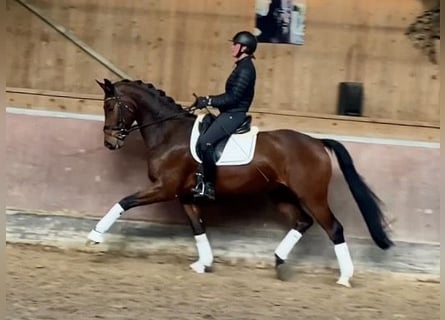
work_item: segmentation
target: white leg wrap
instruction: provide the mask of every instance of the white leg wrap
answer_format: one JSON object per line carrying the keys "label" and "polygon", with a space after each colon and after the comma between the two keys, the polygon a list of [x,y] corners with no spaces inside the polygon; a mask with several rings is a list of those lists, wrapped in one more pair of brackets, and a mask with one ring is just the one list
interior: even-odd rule
{"label": "white leg wrap", "polygon": [[104,240],[103,234],[98,232],[92,229],[88,235],[88,239],[94,242],[95,243],[102,243]]}
{"label": "white leg wrap", "polygon": [[283,239],[276,249],[275,254],[282,259],[285,260],[287,259],[288,255],[293,248],[300,239],[301,239],[302,235],[300,232],[294,229],[291,229]]}
{"label": "white leg wrap", "polygon": [[196,262],[190,265],[191,268],[198,273],[204,273],[205,271],[205,267],[210,267],[212,264],[213,260],[213,256],[209,241],[205,233],[200,235],[195,236],[196,244],[199,256],[199,260]]}
{"label": "white leg wrap", "polygon": [[350,287],[349,280],[353,275],[354,269],[348,247],[345,241],[344,243],[335,245],[334,247],[340,270],[340,277],[337,283],[345,286]]}
{"label": "white leg wrap", "polygon": [[94,229],[95,230],[92,230],[88,236],[88,240],[89,239],[95,242],[102,242],[103,240],[102,234],[108,231],[109,229],[120,216],[123,211],[124,213],[124,210],[120,205],[119,203],[116,203],[109,211],[96,225]]}

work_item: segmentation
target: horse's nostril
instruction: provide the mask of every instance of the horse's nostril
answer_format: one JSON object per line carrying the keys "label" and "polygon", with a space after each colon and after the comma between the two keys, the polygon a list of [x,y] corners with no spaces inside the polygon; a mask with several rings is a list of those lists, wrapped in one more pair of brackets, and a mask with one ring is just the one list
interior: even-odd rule
{"label": "horse's nostril", "polygon": [[108,148],[112,148],[114,146],[112,144],[106,141],[104,142],[104,146]]}

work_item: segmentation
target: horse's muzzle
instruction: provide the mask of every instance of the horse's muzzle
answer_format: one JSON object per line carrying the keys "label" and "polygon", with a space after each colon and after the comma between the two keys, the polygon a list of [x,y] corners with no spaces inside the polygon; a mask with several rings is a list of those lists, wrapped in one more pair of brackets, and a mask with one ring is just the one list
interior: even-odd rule
{"label": "horse's muzzle", "polygon": [[122,147],[117,143],[115,144],[110,143],[107,141],[105,141],[104,144],[105,147],[111,150],[116,150],[120,148]]}
{"label": "horse's muzzle", "polygon": [[106,134],[104,138],[104,146],[109,149],[112,150],[116,150],[122,148],[124,144],[124,139],[121,139],[112,135],[108,135]]}

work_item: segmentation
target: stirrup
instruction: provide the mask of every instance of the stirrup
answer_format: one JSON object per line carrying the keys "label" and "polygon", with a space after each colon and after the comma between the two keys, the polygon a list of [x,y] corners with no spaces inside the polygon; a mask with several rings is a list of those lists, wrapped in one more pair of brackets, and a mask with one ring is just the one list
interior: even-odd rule
{"label": "stirrup", "polygon": [[192,190],[194,193],[194,197],[197,198],[205,198],[211,200],[215,200],[215,191],[214,187],[212,183],[205,183],[201,182],[194,188]]}
{"label": "stirrup", "polygon": [[204,193],[204,191],[205,187],[203,182],[199,182],[193,189],[192,187],[192,192],[196,194],[197,195],[203,195]]}
{"label": "stirrup", "polygon": [[204,177],[202,173],[198,171],[195,175],[196,175],[196,182],[197,180],[196,186],[191,190],[195,193],[200,193],[200,194],[204,192],[204,183],[205,185]]}

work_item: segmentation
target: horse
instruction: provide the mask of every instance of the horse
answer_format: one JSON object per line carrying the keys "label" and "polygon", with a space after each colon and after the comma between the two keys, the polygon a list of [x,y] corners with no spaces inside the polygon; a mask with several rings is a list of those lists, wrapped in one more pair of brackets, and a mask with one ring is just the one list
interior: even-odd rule
{"label": "horse", "polygon": [[[349,152],[340,142],[330,139],[318,139],[291,129],[252,132],[254,127],[246,120],[243,132],[235,133],[239,138],[250,133],[256,140],[252,158],[242,165],[217,165],[216,198],[226,199],[264,194],[276,204],[279,212],[284,212],[293,219],[294,225],[280,242],[274,253],[276,274],[279,278],[290,252],[315,221],[322,227],[333,244],[340,272],[337,284],[349,287],[354,268],[344,234],[343,226],[334,215],[328,204],[328,187],[332,174],[330,152],[335,154],[342,172],[375,244],[384,251],[394,245],[387,233],[385,217],[380,207],[382,202],[356,170]],[[122,80],[114,82],[104,78],[104,82],[96,81],[104,92],[103,106],[105,117],[103,129],[105,147],[111,150],[121,149],[125,144],[125,138],[135,130],[139,131],[148,150],[147,161],[148,188],[124,197],[114,204],[88,234],[87,245],[99,244],[104,241],[104,235],[116,220],[132,208],[173,200],[178,200],[184,209],[194,235],[198,258],[190,267],[196,273],[205,273],[212,270],[213,254],[202,219],[203,203],[192,196],[192,189],[195,184],[199,159],[193,157],[191,137],[198,118],[192,107],[184,108],[162,90],[140,80]]]}

